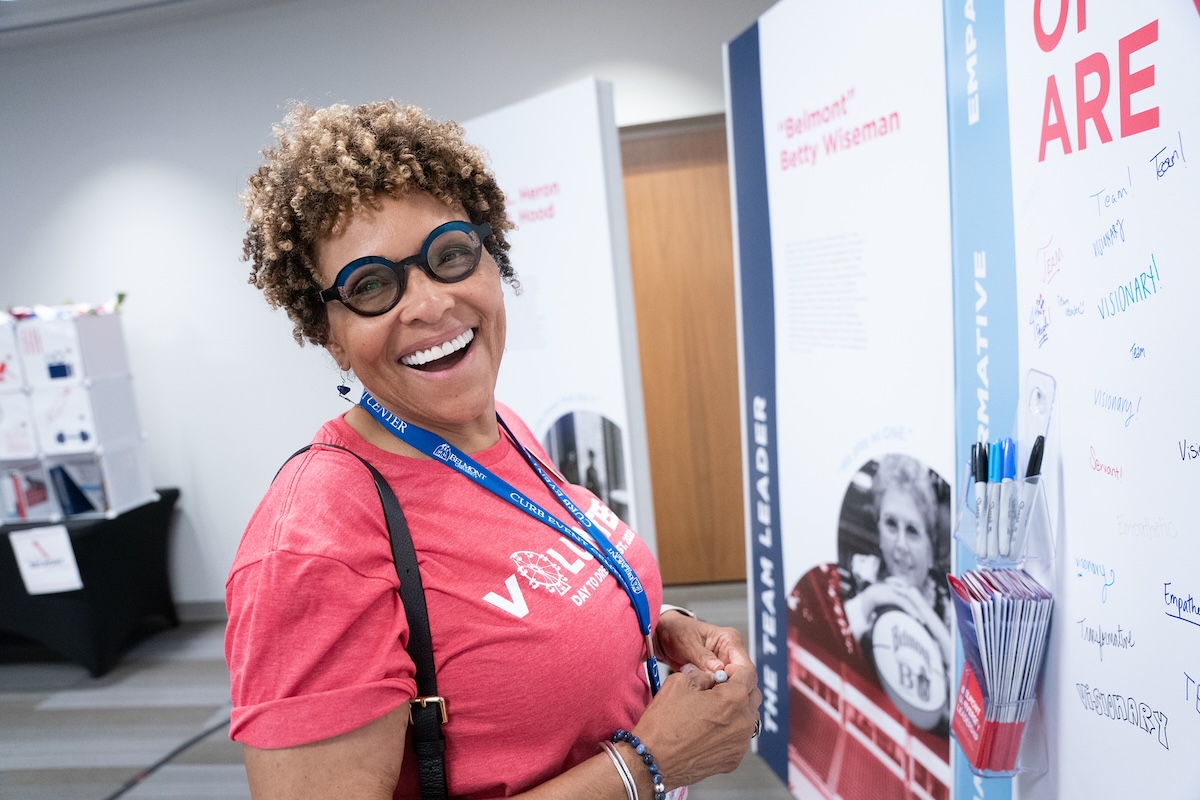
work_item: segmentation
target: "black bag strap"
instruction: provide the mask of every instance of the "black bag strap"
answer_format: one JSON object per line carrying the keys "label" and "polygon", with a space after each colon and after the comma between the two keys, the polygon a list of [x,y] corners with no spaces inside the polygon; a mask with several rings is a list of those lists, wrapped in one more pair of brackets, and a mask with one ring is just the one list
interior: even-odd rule
{"label": "black bag strap", "polygon": [[422,800],[445,800],[448,796],[444,758],[446,744],[441,727],[447,720],[445,701],[438,693],[426,603],[417,560],[409,529],[399,502],[385,478],[371,463],[350,449],[331,443],[321,442],[305,446],[292,455],[288,460],[317,446],[342,450],[356,457],[371,473],[384,510],[401,596],[409,626],[408,652],[414,663],[417,695],[409,704],[410,730],[417,758]]}

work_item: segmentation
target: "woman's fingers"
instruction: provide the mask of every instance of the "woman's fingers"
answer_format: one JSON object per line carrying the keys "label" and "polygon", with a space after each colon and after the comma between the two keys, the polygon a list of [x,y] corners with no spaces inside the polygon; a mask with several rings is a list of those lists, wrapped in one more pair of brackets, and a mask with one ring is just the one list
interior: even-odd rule
{"label": "woman's fingers", "polygon": [[658,694],[633,730],[656,756],[665,776],[672,781],[679,780],[681,784],[692,783],[712,775],[732,771],[748,751],[762,697],[757,687],[757,674],[753,666],[729,665],[727,681],[718,684],[712,673],[689,664],[667,678]]}
{"label": "woman's fingers", "polygon": [[749,664],[749,658],[735,629],[719,627],[703,621],[673,613],[663,615],[659,621],[657,640],[663,656],[668,663],[675,665],[691,663],[711,672],[716,672],[731,663]]}
{"label": "woman's fingers", "polygon": [[680,672],[687,677],[690,688],[701,691],[713,688],[717,684],[716,676],[711,672],[702,669],[691,663],[687,663],[681,668]]}

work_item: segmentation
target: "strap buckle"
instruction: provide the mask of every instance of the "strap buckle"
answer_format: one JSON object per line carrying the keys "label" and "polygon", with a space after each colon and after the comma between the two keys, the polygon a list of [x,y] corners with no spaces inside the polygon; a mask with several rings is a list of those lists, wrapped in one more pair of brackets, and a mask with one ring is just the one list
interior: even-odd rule
{"label": "strap buckle", "polygon": [[413,717],[413,706],[418,703],[423,709],[428,707],[429,704],[436,704],[440,712],[441,723],[445,725],[448,721],[445,699],[440,696],[430,696],[428,697],[415,697],[409,701],[409,723],[414,722]]}

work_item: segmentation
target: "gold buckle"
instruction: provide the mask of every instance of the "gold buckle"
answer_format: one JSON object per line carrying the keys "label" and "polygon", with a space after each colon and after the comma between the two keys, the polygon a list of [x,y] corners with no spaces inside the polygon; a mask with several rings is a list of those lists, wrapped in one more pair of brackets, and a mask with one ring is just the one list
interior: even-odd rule
{"label": "gold buckle", "polygon": [[419,703],[422,708],[426,708],[430,703],[436,703],[439,709],[442,723],[446,724],[448,720],[445,701],[443,697],[437,696],[429,697],[416,697],[409,701],[409,723],[413,722],[412,706]]}

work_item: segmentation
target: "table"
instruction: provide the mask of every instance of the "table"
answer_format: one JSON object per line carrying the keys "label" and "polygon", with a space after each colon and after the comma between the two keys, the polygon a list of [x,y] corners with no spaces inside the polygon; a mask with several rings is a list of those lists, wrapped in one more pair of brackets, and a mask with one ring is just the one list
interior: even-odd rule
{"label": "table", "polygon": [[6,536],[9,532],[48,524],[34,523],[0,526],[5,541],[0,542],[0,631],[18,634],[85,666],[95,678],[111,670],[135,633],[144,632],[151,623],[175,628],[179,622],[170,587],[167,558],[170,524],[180,491],[175,488],[157,489],[160,499],[130,510],[111,519],[64,520],[84,587],[80,590],[42,595],[28,595]]}

